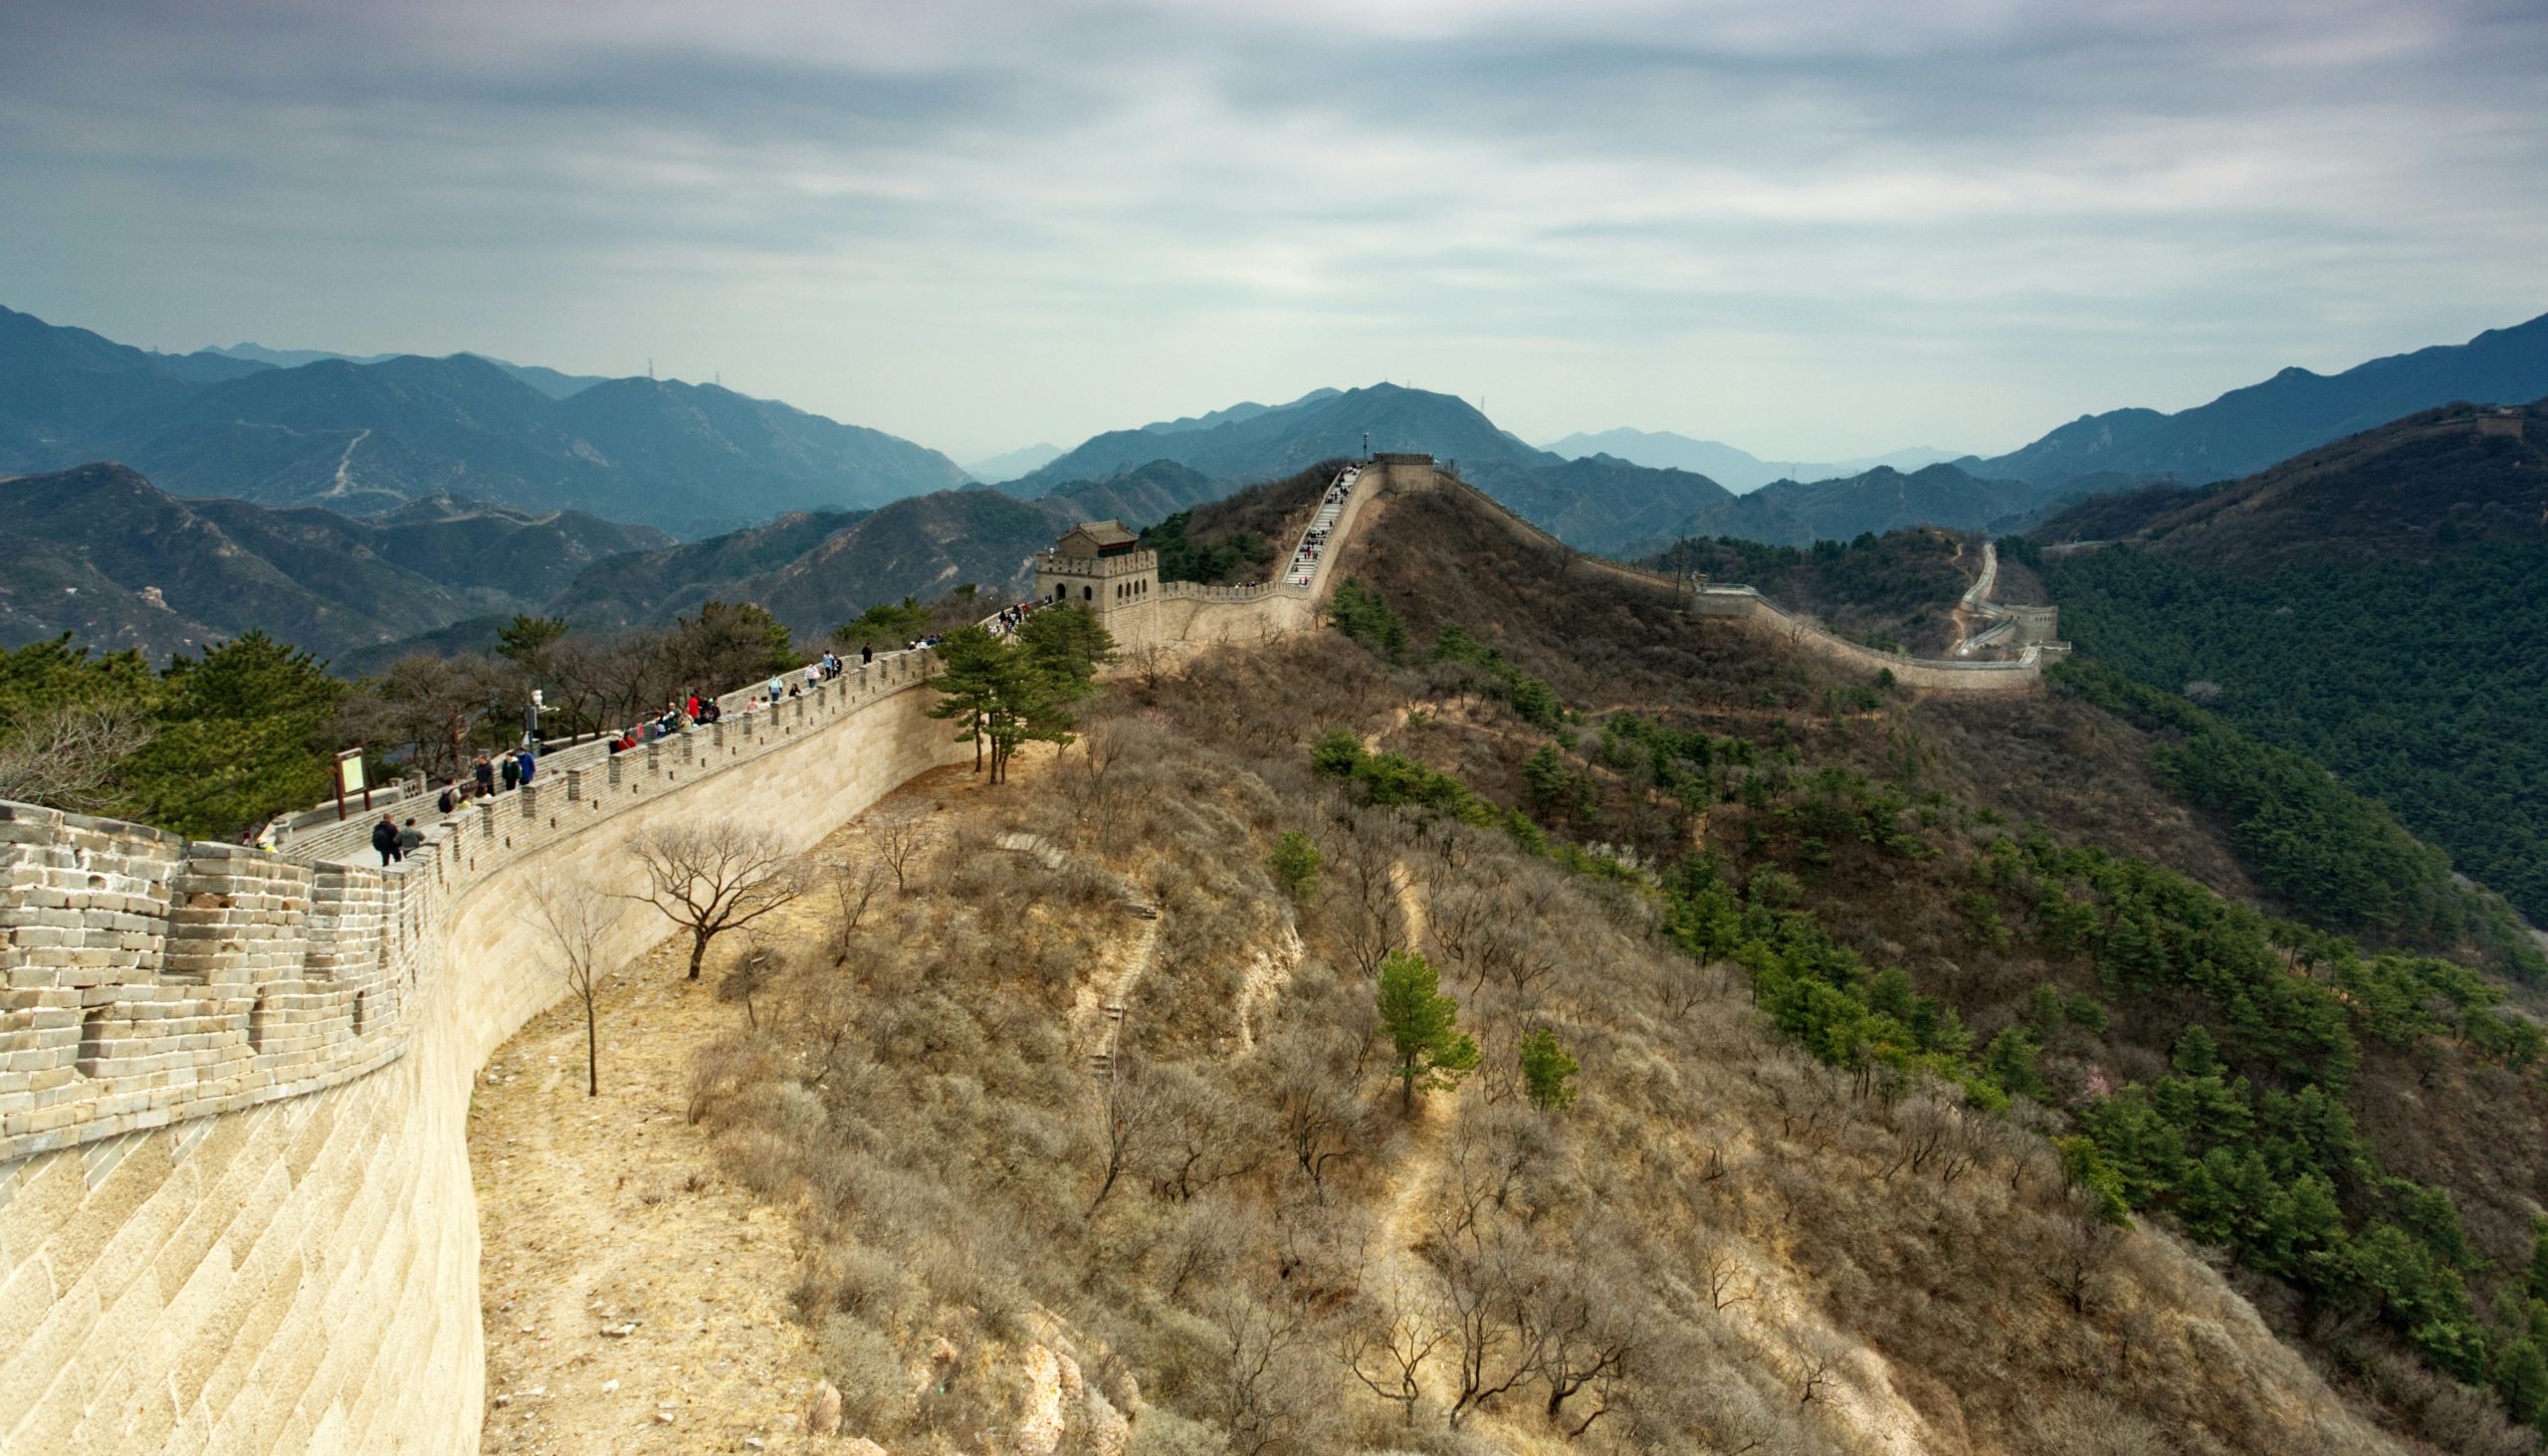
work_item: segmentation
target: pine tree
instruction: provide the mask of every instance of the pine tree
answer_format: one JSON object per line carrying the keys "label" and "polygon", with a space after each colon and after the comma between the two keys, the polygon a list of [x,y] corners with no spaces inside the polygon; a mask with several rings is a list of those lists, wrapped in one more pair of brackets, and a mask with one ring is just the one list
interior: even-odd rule
{"label": "pine tree", "polygon": [[1565,1049],[1553,1032],[1543,1029],[1532,1032],[1523,1040],[1520,1050],[1521,1067],[1527,1096],[1533,1107],[1544,1112],[1562,1111],[1575,1105],[1577,1093],[1571,1082],[1580,1069],[1578,1061]]}
{"label": "pine tree", "polygon": [[2204,1025],[2196,1023],[2189,1026],[2178,1042],[2172,1060],[2174,1068],[2184,1076],[2195,1078],[2218,1076],[2223,1068],[2216,1041]]}
{"label": "pine tree", "polygon": [[2493,1381],[2509,1412],[2518,1420],[2535,1423],[2548,1408],[2548,1358],[2544,1358],[2535,1338],[2507,1342],[2498,1356]]}
{"label": "pine tree", "polygon": [[1269,869],[1297,905],[1307,907],[1313,900],[1321,864],[1320,852],[1305,834],[1295,830],[1283,832],[1268,859]]}
{"label": "pine tree", "polygon": [[1457,1001],[1438,992],[1438,973],[1425,956],[1413,951],[1395,950],[1388,953],[1380,968],[1377,997],[1380,1021],[1394,1048],[1394,1072],[1402,1083],[1402,1107],[1410,1111],[1419,1082],[1428,1089],[1449,1087],[1479,1063],[1479,1051],[1473,1039],[1456,1029]]}
{"label": "pine tree", "polygon": [[936,652],[939,671],[924,684],[944,697],[927,710],[932,718],[960,721],[963,726],[957,736],[970,739],[976,748],[975,773],[984,768],[984,749],[990,737],[993,718],[999,713],[1009,648],[999,639],[978,625],[965,625],[949,634]]}
{"label": "pine tree", "polygon": [[1545,743],[1522,765],[1521,774],[1525,787],[1526,801],[1534,815],[1544,817],[1567,798],[1571,774],[1555,743]]}
{"label": "pine tree", "polygon": [[2026,1033],[2016,1027],[2008,1027],[1997,1034],[1985,1048],[1981,1058],[1983,1071],[1993,1083],[2012,1096],[2022,1096],[2041,1101],[2046,1091],[2036,1067],[2037,1044]]}

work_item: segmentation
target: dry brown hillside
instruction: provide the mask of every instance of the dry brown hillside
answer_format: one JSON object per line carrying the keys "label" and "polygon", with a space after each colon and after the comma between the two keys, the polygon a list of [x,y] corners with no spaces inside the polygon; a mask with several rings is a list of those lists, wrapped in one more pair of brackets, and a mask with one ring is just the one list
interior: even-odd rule
{"label": "dry brown hillside", "polygon": [[[1453,498],[1391,499],[1346,562],[1403,628],[1405,647],[1374,649],[1334,631],[1119,679],[1088,707],[1085,740],[1007,786],[948,803],[901,890],[870,854],[840,866],[840,933],[793,944],[781,980],[701,1064],[693,1107],[738,1176],[797,1219],[804,1248],[793,1308],[846,1401],[844,1429],[900,1451],[1679,1451],[2204,1452],[2528,1449],[2489,1395],[2439,1375],[2375,1311],[2332,1319],[2293,1285],[2197,1248],[2167,1206],[2118,1222],[2094,1161],[2054,1148],[2105,1086],[2162,1077],[2189,1024],[2221,1016],[2200,994],[2102,989],[2088,957],[2045,947],[2013,878],[2019,855],[2098,843],[2248,898],[2221,831],[2167,798],[2133,729],[2077,701],[1919,702],[1860,683],[1528,550]],[[1478,1053],[1475,1070],[1406,1099],[1375,989],[1399,952],[1425,956]],[[1802,962],[1814,957],[1852,997],[1962,1026],[1901,1057],[1781,1029]],[[1674,800],[1615,746],[1622,710],[1713,756]],[[1711,904],[1779,944],[1694,954]],[[1544,1036],[1581,1070],[1534,1088],[1523,1049]],[[2476,1087],[2487,1068],[2445,1051],[2434,1087]],[[2226,1030],[2223,1048],[2241,1075],[2285,1077]],[[2019,1046],[2023,1067],[1982,1074],[1982,1041]],[[1279,853],[1288,834],[1316,849],[1315,873]],[[2061,1023],[2028,1042],[2047,985]],[[2012,1107],[1993,1082],[2031,1079]]]}

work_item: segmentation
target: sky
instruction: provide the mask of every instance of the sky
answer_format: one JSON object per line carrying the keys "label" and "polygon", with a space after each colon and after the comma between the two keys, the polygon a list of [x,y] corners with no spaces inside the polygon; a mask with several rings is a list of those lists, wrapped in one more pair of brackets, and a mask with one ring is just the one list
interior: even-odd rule
{"label": "sky", "polygon": [[0,304],[163,350],[243,341],[360,353],[477,351],[577,372],[705,379],[915,439],[963,460],[1224,406],[1386,380],[1460,394],[1529,440],[1625,425],[1721,439],[1774,459],[1828,459],[1921,444],[1993,454],[2096,409],[2190,406],[2293,363],[2325,371],[2548,312],[2548,6],[2533,0],[2076,0],[1667,4],[1593,0],[1218,0],[1214,3],[400,0],[400,4],[0,0]]}

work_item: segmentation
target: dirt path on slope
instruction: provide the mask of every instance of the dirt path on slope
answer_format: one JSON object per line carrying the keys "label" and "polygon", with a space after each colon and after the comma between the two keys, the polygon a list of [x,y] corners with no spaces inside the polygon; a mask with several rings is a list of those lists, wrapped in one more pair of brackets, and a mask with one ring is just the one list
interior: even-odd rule
{"label": "dirt path on slope", "polygon": [[[749,942],[739,933],[717,942],[700,981],[685,979],[686,946],[669,941],[610,976],[599,997],[601,1096],[585,1097],[581,1005],[570,998],[530,1021],[480,1072],[470,1113],[469,1147],[482,1227],[481,1295],[487,1343],[487,1408],[481,1448],[488,1453],[642,1453],[810,1450],[837,1445],[802,1435],[800,1418],[821,1375],[804,1332],[787,1317],[798,1257],[794,1220],[725,1176],[708,1137],[685,1116],[695,1054],[744,1015],[742,1006],[716,1001],[718,979]],[[925,813],[980,786],[961,766],[934,771],[888,797],[877,809]],[[811,895],[761,924],[762,938],[782,945],[821,936],[832,911],[826,895]],[[803,857],[814,865],[862,855],[868,835],[862,815]]]}

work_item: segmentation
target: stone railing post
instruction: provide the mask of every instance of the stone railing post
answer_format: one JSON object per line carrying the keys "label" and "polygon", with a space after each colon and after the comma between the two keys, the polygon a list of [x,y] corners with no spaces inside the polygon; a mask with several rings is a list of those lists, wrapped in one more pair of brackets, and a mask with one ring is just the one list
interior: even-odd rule
{"label": "stone railing post", "polygon": [[581,802],[584,797],[582,780],[585,770],[581,768],[568,768],[563,770],[566,800],[570,803]]}

